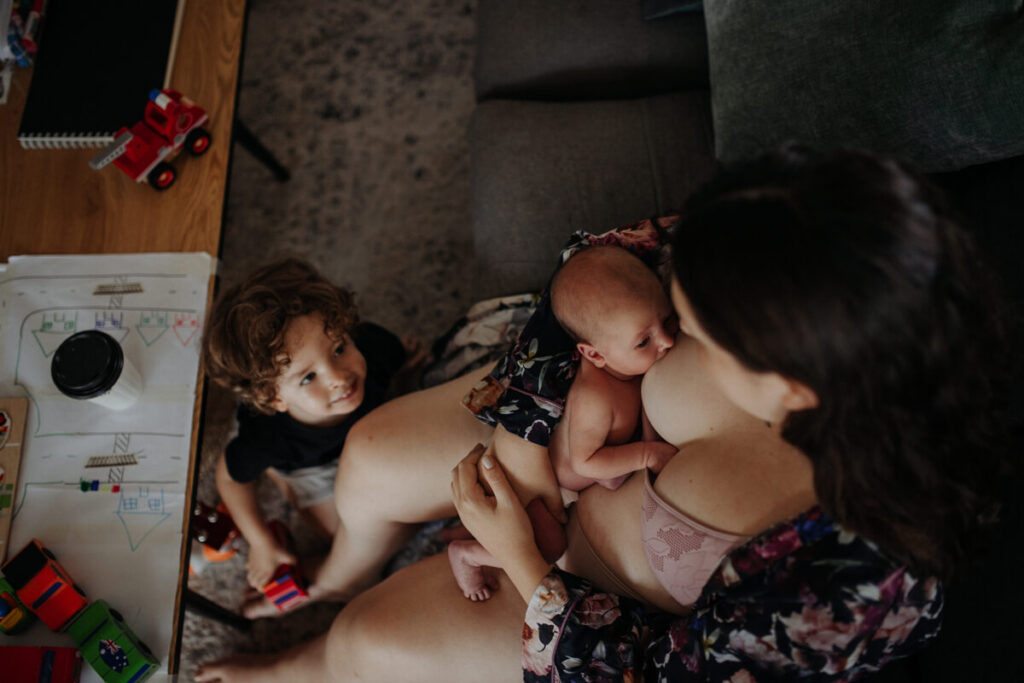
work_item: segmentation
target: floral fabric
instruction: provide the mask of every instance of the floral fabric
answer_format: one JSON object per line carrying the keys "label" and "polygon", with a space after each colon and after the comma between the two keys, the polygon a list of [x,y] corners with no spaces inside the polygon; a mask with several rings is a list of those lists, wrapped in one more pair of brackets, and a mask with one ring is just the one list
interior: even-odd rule
{"label": "floral fabric", "polygon": [[607,681],[724,681],[744,683],[761,680],[810,681],[853,681],[921,648],[939,633],[944,590],[936,578],[918,578],[891,560],[875,546],[841,527],[816,507],[793,520],[769,529],[731,552],[717,568],[688,617],[669,616],[628,598],[593,590],[587,581],[555,569],[542,581],[528,607],[523,632],[523,670],[526,683],[543,681],[601,683]]}
{"label": "floral fabric", "polygon": [[[560,325],[552,312],[549,293],[545,288],[535,311],[515,342],[490,373],[477,384],[463,399],[463,403],[480,421],[496,426],[500,424],[508,431],[538,445],[547,446],[551,435],[564,410],[565,399],[575,375],[579,360],[573,341]],[[614,245],[628,249],[664,277],[668,256],[666,230],[677,218],[673,216],[637,222],[599,235],[581,231],[574,232],[559,256],[558,267],[581,249],[596,245]]]}

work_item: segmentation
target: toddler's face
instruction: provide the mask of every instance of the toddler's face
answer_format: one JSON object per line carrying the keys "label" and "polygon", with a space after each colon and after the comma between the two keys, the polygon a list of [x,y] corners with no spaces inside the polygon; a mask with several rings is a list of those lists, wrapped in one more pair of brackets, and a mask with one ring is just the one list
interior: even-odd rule
{"label": "toddler's face", "polygon": [[638,297],[635,304],[628,306],[616,305],[602,315],[591,343],[606,359],[605,369],[622,378],[642,375],[673,346],[677,326],[676,317],[667,297],[662,294],[656,298]]}
{"label": "toddler's face", "polygon": [[271,407],[280,412],[287,412],[298,421],[312,426],[327,426],[339,423],[362,404],[365,389],[366,361],[348,335],[337,341],[325,334],[322,315],[315,313],[294,318],[286,328],[284,350],[290,361],[277,383],[277,395]]}

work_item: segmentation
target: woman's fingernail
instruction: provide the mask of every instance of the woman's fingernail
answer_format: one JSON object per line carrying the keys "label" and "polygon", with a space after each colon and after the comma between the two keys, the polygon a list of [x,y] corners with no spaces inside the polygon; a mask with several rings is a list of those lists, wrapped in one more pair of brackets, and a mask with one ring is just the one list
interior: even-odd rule
{"label": "woman's fingernail", "polygon": [[481,461],[483,465],[486,469],[493,469],[494,464],[489,456],[484,456]]}

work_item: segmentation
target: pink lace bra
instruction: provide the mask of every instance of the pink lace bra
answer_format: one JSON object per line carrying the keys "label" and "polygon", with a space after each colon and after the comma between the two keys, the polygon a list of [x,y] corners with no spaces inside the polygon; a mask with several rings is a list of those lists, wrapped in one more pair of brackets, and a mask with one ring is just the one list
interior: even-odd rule
{"label": "pink lace bra", "polygon": [[654,490],[651,481],[651,474],[648,470],[644,473],[645,485],[642,509],[643,513],[641,527],[644,549],[649,564],[657,579],[673,598],[683,606],[692,605],[698,598],[704,586],[722,559],[729,551],[747,541],[749,537],[736,535],[715,530],[700,524],[675,509],[661,498]]}

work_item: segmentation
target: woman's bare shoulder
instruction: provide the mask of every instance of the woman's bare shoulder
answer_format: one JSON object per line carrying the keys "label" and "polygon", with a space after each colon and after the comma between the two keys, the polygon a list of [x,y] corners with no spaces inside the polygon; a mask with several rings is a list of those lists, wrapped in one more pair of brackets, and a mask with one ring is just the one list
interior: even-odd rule
{"label": "woman's bare shoulder", "polygon": [[736,534],[753,535],[773,524],[796,515],[815,503],[811,463],[797,450],[785,442],[766,426],[763,431],[751,430],[720,434],[685,444],[654,481],[654,487],[659,495],[679,510],[706,526]]}

